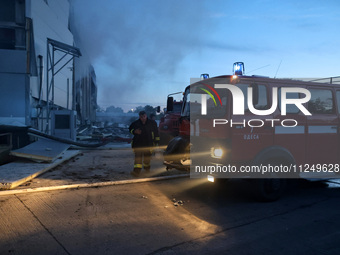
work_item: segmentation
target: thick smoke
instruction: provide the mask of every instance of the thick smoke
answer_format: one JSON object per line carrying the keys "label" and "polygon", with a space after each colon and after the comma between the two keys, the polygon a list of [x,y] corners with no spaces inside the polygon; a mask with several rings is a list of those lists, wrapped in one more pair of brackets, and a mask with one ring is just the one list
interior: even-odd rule
{"label": "thick smoke", "polygon": [[[172,0],[165,1],[153,0],[134,1],[82,0],[72,0],[75,24],[82,42],[83,49],[91,59],[97,75],[98,91],[98,104],[105,106],[111,105],[129,107],[133,107],[139,103],[152,103],[165,101],[167,90],[161,95],[159,87],[165,86],[161,81],[168,81],[173,79],[173,74],[178,70],[178,66],[185,57],[194,51],[199,50],[200,41],[209,26],[208,15],[204,12],[205,6],[203,1],[194,1]],[[183,80],[183,87],[187,84]]]}

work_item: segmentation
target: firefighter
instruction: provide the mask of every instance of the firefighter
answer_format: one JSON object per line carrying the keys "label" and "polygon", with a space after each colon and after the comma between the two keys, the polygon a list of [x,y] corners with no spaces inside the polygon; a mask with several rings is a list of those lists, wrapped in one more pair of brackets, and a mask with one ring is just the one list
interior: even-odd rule
{"label": "firefighter", "polygon": [[144,110],[139,113],[139,119],[135,121],[130,125],[129,130],[134,136],[132,142],[132,146],[134,153],[135,157],[134,164],[134,168],[130,175],[138,177],[143,167],[146,172],[150,172],[150,162],[152,150],[152,147],[158,145],[159,140],[159,136],[158,132],[157,123],[153,120],[148,119]]}

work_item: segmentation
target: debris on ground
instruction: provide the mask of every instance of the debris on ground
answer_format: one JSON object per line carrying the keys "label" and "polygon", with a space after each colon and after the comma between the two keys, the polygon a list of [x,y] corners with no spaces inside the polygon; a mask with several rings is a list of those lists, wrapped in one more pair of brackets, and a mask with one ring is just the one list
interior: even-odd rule
{"label": "debris on ground", "polygon": [[132,135],[126,127],[121,127],[113,125],[109,126],[107,126],[102,128],[94,126],[83,126],[78,129],[77,136],[77,140],[81,141],[96,142],[100,141],[101,142],[123,142],[130,143],[132,140]]}
{"label": "debris on ground", "polygon": [[172,204],[175,206],[180,206],[178,205],[183,206],[184,202],[181,200],[176,201],[176,199],[171,200],[175,203]]}

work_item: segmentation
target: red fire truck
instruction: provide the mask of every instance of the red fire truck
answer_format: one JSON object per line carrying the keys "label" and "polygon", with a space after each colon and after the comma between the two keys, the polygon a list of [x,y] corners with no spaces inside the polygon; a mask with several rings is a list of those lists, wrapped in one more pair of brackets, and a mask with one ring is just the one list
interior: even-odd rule
{"label": "red fire truck", "polygon": [[160,120],[159,126],[160,144],[163,145],[167,145],[170,140],[175,137],[178,136],[179,132],[179,120],[181,116],[182,101],[174,101],[173,99],[173,95],[180,94],[184,93],[182,92],[177,92],[175,93],[169,94],[167,98],[167,102],[171,102],[172,103],[168,103],[165,113],[164,117]]}
{"label": "red fire truck", "polygon": [[203,176],[211,180],[218,178],[247,178],[254,186],[257,197],[268,202],[278,199],[281,195],[289,178],[305,178],[312,179],[339,178],[340,150],[340,86],[331,82],[325,83],[287,79],[276,79],[265,77],[243,75],[244,66],[242,62],[234,63],[234,75],[219,76],[200,81],[190,85],[185,89],[180,121],[180,135],[170,141],[164,154],[164,163],[168,169],[173,168],[190,171],[191,177]]}

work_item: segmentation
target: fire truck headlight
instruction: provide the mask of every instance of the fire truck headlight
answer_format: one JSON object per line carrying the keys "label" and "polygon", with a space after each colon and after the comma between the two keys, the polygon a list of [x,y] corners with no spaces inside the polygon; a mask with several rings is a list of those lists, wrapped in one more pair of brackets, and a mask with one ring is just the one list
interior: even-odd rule
{"label": "fire truck headlight", "polygon": [[214,177],[211,175],[207,175],[207,178],[209,182],[214,182]]}
{"label": "fire truck headlight", "polygon": [[211,150],[211,156],[214,158],[222,158],[223,154],[223,152],[222,148],[218,147],[212,147]]}

